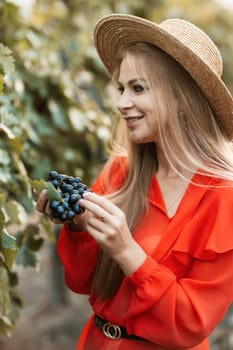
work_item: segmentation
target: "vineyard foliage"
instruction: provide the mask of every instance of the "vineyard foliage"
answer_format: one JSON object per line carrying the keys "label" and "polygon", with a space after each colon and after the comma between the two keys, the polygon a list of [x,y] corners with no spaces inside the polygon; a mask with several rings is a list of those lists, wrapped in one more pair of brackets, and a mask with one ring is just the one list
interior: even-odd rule
{"label": "vineyard foliage", "polygon": [[50,170],[54,169],[59,172],[81,177],[84,183],[90,185],[107,157],[106,147],[109,143],[111,131],[115,116],[115,108],[113,103],[115,96],[110,80],[94,49],[92,35],[94,24],[99,17],[110,12],[121,12],[139,15],[158,22],[168,17],[179,17],[193,21],[209,33],[221,50],[225,66],[223,78],[233,92],[233,72],[231,68],[231,60],[233,53],[233,14],[211,1],[174,1],[150,0],[145,3],[139,0],[103,0],[100,5],[99,0],[50,0],[36,0],[30,8],[20,7],[12,1],[1,0],[0,5],[0,182],[0,334],[10,335],[12,328],[20,313],[23,303],[17,291],[17,287],[20,276],[16,269],[18,265],[37,268],[39,264],[39,254],[45,239],[55,243],[54,227],[46,218],[36,213],[31,184],[32,179],[46,179]]}

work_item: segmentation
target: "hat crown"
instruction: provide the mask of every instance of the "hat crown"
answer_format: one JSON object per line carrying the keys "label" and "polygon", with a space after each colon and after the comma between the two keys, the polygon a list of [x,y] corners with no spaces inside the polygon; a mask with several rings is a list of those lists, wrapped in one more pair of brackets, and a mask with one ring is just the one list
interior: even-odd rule
{"label": "hat crown", "polygon": [[168,32],[185,46],[189,48],[192,52],[204,62],[220,77],[222,76],[223,67],[222,58],[220,53],[218,49],[212,40],[200,29],[191,23],[187,21],[180,19],[169,19],[160,23],[161,27]]}

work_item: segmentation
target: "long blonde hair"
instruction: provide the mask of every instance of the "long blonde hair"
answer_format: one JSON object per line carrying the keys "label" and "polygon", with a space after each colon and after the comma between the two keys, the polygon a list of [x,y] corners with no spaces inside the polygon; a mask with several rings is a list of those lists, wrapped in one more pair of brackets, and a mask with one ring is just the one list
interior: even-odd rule
{"label": "long blonde hair", "polygon": [[[168,55],[159,49],[149,44],[139,43],[118,54],[119,60],[119,65],[114,75],[114,79],[118,79],[120,64],[123,59],[128,59],[139,75],[144,77],[149,86],[154,101],[155,116],[159,131],[161,145],[168,164],[179,176],[183,176],[179,169],[187,170],[191,172],[207,172],[211,176],[226,179],[233,181],[233,150],[232,143],[225,136],[223,131],[221,131],[205,96],[189,74],[174,60]],[[112,153],[106,165],[107,174],[115,157],[119,155],[126,156],[128,160],[128,170],[121,188],[113,192],[109,187],[109,199],[125,212],[129,228],[132,233],[141,216],[147,207],[147,197],[152,178],[159,166],[156,154],[156,147],[154,143],[140,144],[135,144],[130,141],[125,123],[119,118],[117,129],[114,136]],[[101,251],[95,273],[92,286],[94,292],[104,299],[113,296],[118,289],[124,276],[118,265],[105,253]],[[162,92],[165,105],[161,106],[156,95],[156,85]],[[162,113],[166,113],[168,120],[166,128],[162,128],[160,124],[160,117]],[[110,182],[108,176],[106,176],[106,187]]]}

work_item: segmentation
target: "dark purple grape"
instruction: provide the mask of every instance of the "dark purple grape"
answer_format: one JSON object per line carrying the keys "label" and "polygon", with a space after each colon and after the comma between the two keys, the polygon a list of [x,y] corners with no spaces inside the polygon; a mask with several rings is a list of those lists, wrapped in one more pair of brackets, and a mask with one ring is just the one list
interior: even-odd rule
{"label": "dark purple grape", "polygon": [[58,174],[57,179],[60,183],[65,177],[65,175],[63,174]]}
{"label": "dark purple grape", "polygon": [[64,204],[60,204],[59,206],[55,208],[55,211],[60,215],[64,213],[66,209],[65,208],[63,205]]}
{"label": "dark purple grape", "polygon": [[67,219],[67,212],[64,212],[64,213],[60,215],[61,222],[62,221],[66,221]]}
{"label": "dark purple grape", "polygon": [[70,196],[69,203],[71,204],[76,203],[80,198],[81,200],[81,195],[80,194],[76,194],[72,193]]}
{"label": "dark purple grape", "polygon": [[69,220],[73,220],[75,216],[76,215],[74,211],[70,209],[67,214],[67,219]]}
{"label": "dark purple grape", "polygon": [[65,177],[64,181],[68,184],[72,184],[74,180],[75,179],[71,176],[66,176],[68,177]]}
{"label": "dark purple grape", "polygon": [[63,207],[66,209],[69,209],[69,205],[68,201],[64,201],[63,203]]}
{"label": "dark purple grape", "polygon": [[73,186],[70,184],[65,184],[62,189],[62,192],[67,192],[71,193],[73,189]]}
{"label": "dark purple grape", "polygon": [[49,176],[49,180],[52,180],[57,178],[58,174],[56,171],[52,170],[51,172],[50,170]]}
{"label": "dark purple grape", "polygon": [[72,209],[75,213],[76,215],[81,213],[83,208],[81,208],[79,204],[75,203],[77,204],[72,205]]}
{"label": "dark purple grape", "polygon": [[52,200],[49,205],[50,209],[52,210],[58,207],[56,206],[59,206],[60,202],[55,200]]}
{"label": "dark purple grape", "polygon": [[67,184],[63,182],[61,182],[59,186],[59,189],[63,192],[65,192],[65,189]]}
{"label": "dark purple grape", "polygon": [[57,179],[53,179],[52,181],[51,179],[51,182],[55,188],[58,188],[59,182]]}
{"label": "dark purple grape", "polygon": [[85,192],[86,191],[82,188],[79,189],[79,193],[82,197],[83,195]]}
{"label": "dark purple grape", "polygon": [[79,194],[79,190],[75,189],[73,189],[71,193],[72,194],[80,195]]}
{"label": "dark purple grape", "polygon": [[67,192],[66,192],[62,194],[62,197],[64,201],[69,201],[71,194]]}
{"label": "dark purple grape", "polygon": [[80,183],[77,182],[73,182],[72,187],[73,185],[73,188],[78,190],[80,187]]}

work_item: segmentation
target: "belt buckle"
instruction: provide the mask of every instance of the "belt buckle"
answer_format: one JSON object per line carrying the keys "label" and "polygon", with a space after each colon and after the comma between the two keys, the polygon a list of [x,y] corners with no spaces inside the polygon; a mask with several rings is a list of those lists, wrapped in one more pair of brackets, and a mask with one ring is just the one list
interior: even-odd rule
{"label": "belt buckle", "polygon": [[120,327],[117,325],[112,324],[108,322],[106,323],[105,323],[102,329],[105,336],[112,340],[119,340],[121,337],[122,333]]}

